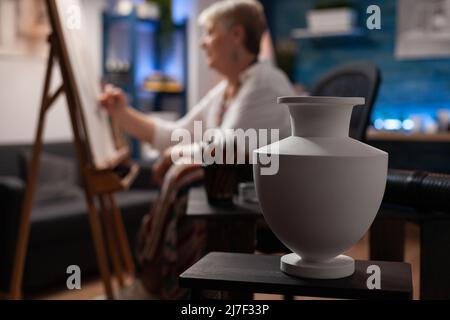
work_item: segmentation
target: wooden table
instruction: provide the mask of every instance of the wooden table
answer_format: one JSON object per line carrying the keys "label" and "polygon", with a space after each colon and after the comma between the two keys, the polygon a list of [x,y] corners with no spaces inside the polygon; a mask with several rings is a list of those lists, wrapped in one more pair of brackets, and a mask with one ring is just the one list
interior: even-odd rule
{"label": "wooden table", "polygon": [[406,222],[412,222],[418,226],[420,231],[420,292],[419,296],[421,300],[450,300],[450,215],[446,212],[431,210],[424,208],[411,208],[402,206],[388,205],[382,205],[375,221],[372,225],[370,231],[370,258],[375,260],[404,261],[405,241],[405,226]]}
{"label": "wooden table", "polygon": [[[332,280],[322,280],[298,278],[287,275],[280,271],[280,256],[213,252],[207,255],[179,276],[180,286],[192,289],[192,299],[201,298],[203,290],[233,291],[244,292],[282,294],[319,297],[351,299],[412,299],[412,276],[410,264],[399,262],[373,261],[355,261],[355,273],[350,277]],[[367,288],[367,279],[371,276],[367,272],[367,266],[376,265],[381,268],[381,289],[375,289],[371,290]]]}
{"label": "wooden table", "polygon": [[210,205],[208,201],[204,187],[196,187],[189,190],[186,215],[193,219],[203,219],[207,224],[208,236],[207,251],[214,251],[239,252],[249,253],[253,253],[255,249],[256,235],[256,221],[262,218],[262,214],[258,204],[252,203],[246,203],[235,198],[232,206],[223,207]]}

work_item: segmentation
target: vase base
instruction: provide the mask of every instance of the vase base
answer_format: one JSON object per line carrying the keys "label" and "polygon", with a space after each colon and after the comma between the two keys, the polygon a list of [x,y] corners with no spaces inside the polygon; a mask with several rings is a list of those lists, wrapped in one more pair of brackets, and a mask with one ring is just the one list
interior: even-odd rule
{"label": "vase base", "polygon": [[294,253],[281,256],[280,269],[285,273],[294,276],[299,277],[317,279],[336,279],[351,276],[355,270],[355,263],[353,258],[344,255],[340,255],[327,262],[306,262],[301,259],[301,257]]}

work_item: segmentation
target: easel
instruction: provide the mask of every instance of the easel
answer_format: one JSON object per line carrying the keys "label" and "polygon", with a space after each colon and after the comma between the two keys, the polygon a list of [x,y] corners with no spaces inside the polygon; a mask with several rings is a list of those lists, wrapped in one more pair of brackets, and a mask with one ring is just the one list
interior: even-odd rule
{"label": "easel", "polygon": [[[30,219],[36,182],[38,173],[39,159],[43,143],[42,139],[47,112],[56,100],[63,92],[66,96],[73,132],[77,158],[83,183],[89,219],[99,268],[107,299],[114,299],[112,280],[103,234],[105,232],[108,251],[120,288],[125,286],[125,274],[133,276],[135,271],[134,265],[120,212],[112,193],[128,188],[136,176],[139,169],[130,159],[128,149],[123,144],[117,132],[115,132],[115,145],[120,150],[118,157],[100,169],[94,165],[87,133],[87,128],[80,103],[80,99],[66,46],[62,36],[61,23],[57,14],[55,0],[47,0],[46,3],[53,32],[49,37],[50,49],[36,135],[29,167],[29,172],[22,209],[23,211],[21,219],[9,295],[8,299],[20,299],[24,267],[30,228]],[[54,93],[50,93],[50,87],[55,59],[58,60],[62,76],[62,84]],[[95,200],[97,198],[100,205],[101,218],[98,215]]]}

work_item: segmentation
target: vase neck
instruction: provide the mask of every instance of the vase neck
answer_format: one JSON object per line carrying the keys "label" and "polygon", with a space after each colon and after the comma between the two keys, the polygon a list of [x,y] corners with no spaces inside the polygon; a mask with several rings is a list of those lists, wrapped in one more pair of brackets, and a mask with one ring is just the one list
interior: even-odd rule
{"label": "vase neck", "polygon": [[307,103],[297,104],[293,103],[293,104],[288,103],[291,118],[292,136],[311,137],[349,137],[349,128],[353,105],[345,104],[320,104],[316,103],[312,104]]}

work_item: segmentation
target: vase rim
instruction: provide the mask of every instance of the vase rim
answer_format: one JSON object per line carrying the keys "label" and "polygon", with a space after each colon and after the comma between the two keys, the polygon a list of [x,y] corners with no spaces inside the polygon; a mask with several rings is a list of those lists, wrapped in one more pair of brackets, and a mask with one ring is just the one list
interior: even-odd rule
{"label": "vase rim", "polygon": [[365,105],[365,98],[361,97],[345,97],[323,96],[282,96],[277,99],[278,104],[319,104],[342,105],[352,105],[350,106]]}

